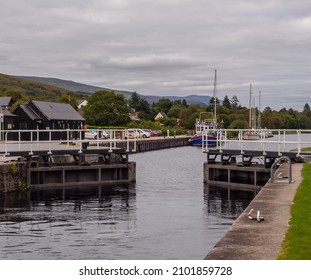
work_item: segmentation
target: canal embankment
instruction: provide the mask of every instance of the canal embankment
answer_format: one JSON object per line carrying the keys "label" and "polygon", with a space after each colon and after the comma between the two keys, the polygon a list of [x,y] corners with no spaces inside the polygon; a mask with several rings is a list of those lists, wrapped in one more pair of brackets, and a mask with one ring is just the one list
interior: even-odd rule
{"label": "canal embankment", "polygon": [[131,153],[136,153],[152,151],[164,149],[180,147],[192,145],[190,141],[191,137],[189,136],[171,136],[167,137],[165,136],[163,137],[142,138],[136,139],[129,139],[129,141],[115,141],[112,143],[108,140],[101,141],[101,140],[88,141],[88,147],[90,148],[98,146],[103,147],[110,147],[123,149]]}
{"label": "canal embankment", "polygon": [[[293,181],[289,182],[287,177],[282,181],[269,182],[262,188],[249,205],[232,225],[225,234],[208,254],[205,258],[207,260],[272,260],[276,259],[281,249],[282,242],[289,227],[289,222],[291,218],[290,209],[298,187],[302,180],[301,170],[303,165],[299,163],[292,164],[292,175]],[[259,221],[257,221],[257,214],[259,214]],[[255,219],[250,219],[251,216]]]}

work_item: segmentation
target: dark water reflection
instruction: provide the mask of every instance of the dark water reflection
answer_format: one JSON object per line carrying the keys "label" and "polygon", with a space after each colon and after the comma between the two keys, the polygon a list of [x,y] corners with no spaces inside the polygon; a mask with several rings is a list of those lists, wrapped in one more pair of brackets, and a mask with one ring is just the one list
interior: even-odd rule
{"label": "dark water reflection", "polygon": [[254,193],[232,192],[203,186],[203,163],[207,157],[200,150],[194,147],[179,148],[131,155],[129,159],[137,162],[137,182],[135,186],[97,187],[83,187],[63,190],[43,191],[32,191],[26,195],[14,194],[5,195],[0,198],[0,259],[203,259],[209,251],[248,204],[253,197]]}

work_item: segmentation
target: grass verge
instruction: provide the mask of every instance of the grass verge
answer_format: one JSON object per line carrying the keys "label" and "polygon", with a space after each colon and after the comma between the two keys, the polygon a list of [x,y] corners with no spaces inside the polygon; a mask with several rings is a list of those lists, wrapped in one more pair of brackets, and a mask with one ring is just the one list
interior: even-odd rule
{"label": "grass verge", "polygon": [[291,207],[291,215],[290,226],[287,232],[284,240],[282,244],[282,249],[277,259],[282,260],[311,260],[311,213],[311,164],[310,163],[303,165],[302,175],[303,179],[299,187],[295,196],[293,204]]}

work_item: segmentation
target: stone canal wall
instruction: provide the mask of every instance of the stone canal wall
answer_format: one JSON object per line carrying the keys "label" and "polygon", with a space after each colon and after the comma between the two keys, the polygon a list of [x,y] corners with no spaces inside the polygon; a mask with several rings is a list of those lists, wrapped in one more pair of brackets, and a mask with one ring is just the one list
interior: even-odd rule
{"label": "stone canal wall", "polygon": [[83,155],[83,160],[77,161],[70,155],[65,155],[61,156],[50,156],[47,162],[40,159],[24,161],[19,160],[17,161],[13,160],[10,162],[1,162],[0,167],[0,194],[17,191],[22,192],[26,192],[29,188],[33,189],[40,188],[75,187],[79,186],[102,185],[112,185],[129,184],[136,181],[136,163],[120,159],[116,161],[106,162],[101,159],[98,155]]}
{"label": "stone canal wall", "polygon": [[15,161],[11,162],[10,161],[6,162],[1,162],[0,165],[0,195],[3,193],[17,191],[22,191],[26,190],[27,186],[27,167],[26,162],[19,161]]}
{"label": "stone canal wall", "polygon": [[190,137],[176,137],[174,138],[169,138],[157,139],[155,140],[151,139],[147,141],[141,140],[136,142],[136,151],[133,149],[130,150],[133,152],[144,152],[157,150],[162,149],[172,148],[186,146],[190,145]]}
{"label": "stone canal wall", "polygon": [[[113,144],[113,148],[118,148],[123,149],[129,152],[130,153],[134,153],[145,152],[163,149],[165,149],[179,147],[192,145],[190,141],[191,137],[189,136],[177,136],[175,137],[159,137],[144,139],[140,139],[135,141],[123,142],[117,142]],[[102,143],[98,144],[102,147],[106,147],[109,148],[109,144],[108,142],[106,143]],[[97,142],[96,141],[92,143],[90,141],[89,146],[96,146]]]}
{"label": "stone canal wall", "polygon": [[231,165],[223,165],[220,163],[216,163],[212,164],[205,162],[203,167],[204,179],[204,183],[210,185],[224,188],[228,188],[232,190],[238,190],[253,191],[257,192],[261,187],[265,185],[270,178],[270,169],[260,165],[245,166]]}

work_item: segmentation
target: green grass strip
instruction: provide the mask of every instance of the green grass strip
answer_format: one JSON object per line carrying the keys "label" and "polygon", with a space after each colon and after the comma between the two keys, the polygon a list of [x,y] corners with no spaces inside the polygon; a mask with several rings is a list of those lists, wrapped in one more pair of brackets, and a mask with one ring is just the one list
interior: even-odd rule
{"label": "green grass strip", "polygon": [[311,164],[309,163],[303,165],[302,174],[303,179],[299,187],[295,196],[293,204],[291,207],[291,215],[290,226],[282,245],[282,249],[277,259],[284,260],[311,260]]}

